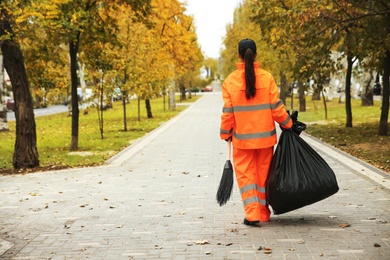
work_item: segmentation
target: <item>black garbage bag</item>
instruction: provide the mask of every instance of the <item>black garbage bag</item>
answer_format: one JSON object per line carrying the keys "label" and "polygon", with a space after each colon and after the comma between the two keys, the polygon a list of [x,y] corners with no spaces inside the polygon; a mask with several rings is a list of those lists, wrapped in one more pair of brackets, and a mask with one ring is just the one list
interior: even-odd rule
{"label": "black garbage bag", "polygon": [[274,214],[282,214],[314,203],[324,199],[336,193],[339,189],[335,175],[333,171],[322,157],[309,145],[299,136],[290,130],[283,130],[280,136],[279,141],[272,160],[267,181],[267,199],[270,206],[272,207]]}
{"label": "black garbage bag", "polygon": [[304,131],[306,128],[306,124],[305,124],[302,122],[298,121],[298,112],[297,110],[293,110],[291,114],[290,114],[289,110],[288,112],[290,115],[291,120],[292,118],[293,123],[292,127],[292,131],[298,135],[300,135],[302,131]]}
{"label": "black garbage bag", "polygon": [[[293,122],[291,129],[295,134],[300,135],[302,131],[304,131],[306,128],[306,124],[305,124],[302,122],[298,121],[298,112],[297,110],[293,110],[291,113],[291,115],[289,110],[287,110],[288,113]],[[284,130],[284,128],[280,126],[280,129],[283,130]]]}

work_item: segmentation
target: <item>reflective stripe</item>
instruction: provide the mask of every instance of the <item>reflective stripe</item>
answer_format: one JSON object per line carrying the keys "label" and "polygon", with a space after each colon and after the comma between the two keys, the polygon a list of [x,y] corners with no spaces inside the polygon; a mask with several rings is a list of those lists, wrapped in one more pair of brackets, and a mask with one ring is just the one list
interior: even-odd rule
{"label": "reflective stripe", "polygon": [[240,193],[242,194],[248,191],[255,190],[256,190],[261,193],[266,193],[266,188],[258,186],[257,184],[250,184],[246,185],[244,187],[240,188]]}
{"label": "reflective stripe", "polygon": [[233,129],[229,130],[220,129],[220,134],[231,134],[232,130]]}
{"label": "reflective stripe", "polygon": [[258,189],[257,187],[258,192],[262,193],[266,193],[266,188],[258,186]]}
{"label": "reflective stripe", "polygon": [[257,189],[257,185],[255,184],[250,184],[246,185],[244,187],[240,188],[240,193],[243,194],[243,193],[248,191],[255,190]]}
{"label": "reflective stripe", "polygon": [[290,119],[290,116],[288,116],[285,121],[284,121],[281,123],[283,127],[284,126],[287,125]]}
{"label": "reflective stripe", "polygon": [[270,104],[266,103],[268,104],[255,105],[247,106],[234,106],[233,108],[234,112],[245,112],[250,111],[263,110],[270,109]]}
{"label": "reflective stripe", "polygon": [[234,111],[232,107],[223,107],[222,112],[227,113],[233,113]]}
{"label": "reflective stripe", "polygon": [[233,134],[234,137],[239,140],[245,140],[259,138],[267,138],[272,136],[276,134],[276,129],[271,130],[273,131],[266,132],[262,132],[247,134],[237,134],[235,131]]}
{"label": "reflective stripe", "polygon": [[262,205],[266,205],[266,200],[262,200],[257,197],[254,196],[254,197],[247,198],[247,199],[243,201],[244,207],[252,203],[260,203]]}
{"label": "reflective stripe", "polygon": [[280,105],[284,105],[283,104],[282,100],[279,99],[276,103],[272,104],[271,105],[271,109],[273,110],[280,106]]}

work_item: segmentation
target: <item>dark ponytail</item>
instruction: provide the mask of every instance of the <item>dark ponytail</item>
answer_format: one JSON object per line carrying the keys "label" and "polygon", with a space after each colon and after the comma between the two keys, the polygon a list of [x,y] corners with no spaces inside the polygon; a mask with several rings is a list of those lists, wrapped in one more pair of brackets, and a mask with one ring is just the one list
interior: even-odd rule
{"label": "dark ponytail", "polygon": [[249,99],[255,96],[256,92],[256,88],[255,86],[256,80],[254,66],[254,54],[253,52],[249,47],[245,52],[244,60],[245,64],[245,70],[246,90],[246,98]]}

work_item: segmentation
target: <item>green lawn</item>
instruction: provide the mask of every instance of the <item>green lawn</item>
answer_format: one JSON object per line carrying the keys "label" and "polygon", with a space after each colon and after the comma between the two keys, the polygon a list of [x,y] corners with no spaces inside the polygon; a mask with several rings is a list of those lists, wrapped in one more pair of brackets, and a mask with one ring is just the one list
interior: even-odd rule
{"label": "green lawn", "polygon": [[[381,101],[375,101],[374,106],[366,107],[361,106],[361,99],[352,99],[352,107],[353,127],[349,128],[345,127],[346,121],[345,103],[339,103],[337,99],[327,102],[328,117],[325,121],[325,111],[323,101],[313,101],[310,96],[306,98],[307,107],[307,112],[299,112],[299,121],[305,122],[307,125],[306,133],[316,137],[340,149],[389,173],[390,173],[390,132],[385,136],[378,136],[379,121],[381,110]],[[286,108],[291,109],[290,97],[286,102]],[[294,99],[295,106],[298,106],[298,100]]]}
{"label": "green lawn", "polygon": [[[88,114],[84,115],[80,110],[79,123],[79,150],[76,152],[69,152],[71,137],[71,118],[68,113],[64,113],[34,118],[36,122],[37,143],[41,168],[46,169],[56,169],[65,167],[88,166],[100,164],[131,144],[131,142],[141,137],[184,110],[187,106],[178,102],[176,107],[176,111],[169,111],[167,103],[164,110],[163,98],[151,99],[153,118],[147,118],[144,100],[140,103],[141,113],[141,120],[138,122],[138,104],[137,100],[132,100],[127,106],[127,127],[128,131],[124,131],[123,108],[121,102],[115,102],[112,109],[104,110],[104,139],[101,139],[98,120],[98,112],[96,108],[89,108]],[[15,135],[15,122],[8,122],[10,131],[0,132],[0,168],[3,172],[12,169],[12,159],[14,147]],[[193,102],[201,96],[194,96],[190,99],[188,99],[184,102]]]}
{"label": "green lawn", "polygon": [[[71,118],[66,113],[36,118],[37,130],[37,140],[41,166],[42,169],[54,169],[79,166],[88,166],[100,164],[131,144],[131,142],[141,137],[176,115],[187,107],[178,105],[176,111],[164,110],[163,102],[161,98],[151,100],[153,117],[151,120],[146,117],[145,104],[141,102],[141,120],[137,121],[137,100],[132,101],[127,106],[127,125],[128,131],[123,131],[123,109],[120,102],[114,103],[113,108],[104,112],[104,139],[100,138],[97,109],[90,109],[87,115],[80,111],[79,144],[79,151],[73,153],[69,151],[71,136]],[[386,136],[378,136],[378,128],[381,102],[376,100],[374,106],[368,107],[362,107],[359,99],[352,99],[353,123],[353,128],[346,128],[345,103],[339,103],[337,99],[327,102],[328,117],[325,121],[324,105],[322,101],[313,101],[310,96],[306,98],[307,112],[299,112],[299,120],[307,124],[307,133],[320,139],[381,169],[390,173],[390,133]],[[11,170],[15,136],[15,122],[9,122],[10,131],[0,133],[0,168],[4,172]],[[286,108],[291,110],[291,100],[289,97],[286,101]],[[194,96],[184,102],[193,102],[200,96]],[[294,98],[295,110],[298,105],[298,100]]]}

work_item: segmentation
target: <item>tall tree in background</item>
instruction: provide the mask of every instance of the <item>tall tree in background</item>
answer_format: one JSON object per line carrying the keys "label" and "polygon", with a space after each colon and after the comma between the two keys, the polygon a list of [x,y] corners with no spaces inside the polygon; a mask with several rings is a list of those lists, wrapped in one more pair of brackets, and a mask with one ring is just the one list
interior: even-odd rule
{"label": "tall tree in background", "polygon": [[[296,0],[272,0],[268,1],[246,0],[253,6],[254,14],[253,19],[260,24],[262,30],[267,29],[272,41],[276,43],[275,48],[285,48],[286,45],[294,47],[294,52],[300,55],[295,58],[294,74],[309,75],[324,75],[339,65],[340,60],[335,60],[319,64],[315,56],[322,57],[321,60],[329,59],[331,51],[338,52],[347,60],[346,67],[346,127],[352,127],[352,113],[350,103],[350,98],[352,67],[354,61],[358,59],[362,61],[368,59],[380,60],[381,62],[366,63],[367,66],[373,66],[383,74],[383,97],[379,128],[379,135],[386,135],[388,130],[389,96],[389,72],[390,68],[388,55],[390,48],[390,2],[386,0],[367,0],[363,1],[345,0],[327,0],[314,2],[309,0],[300,1]],[[282,40],[277,41],[278,37]]]}
{"label": "tall tree in background", "polygon": [[[99,1],[89,0],[78,0],[74,1],[64,0],[57,0],[53,1],[41,1],[40,6],[45,12],[45,19],[53,30],[57,30],[62,36],[69,47],[71,84],[72,120],[72,128],[70,150],[73,151],[78,149],[79,121],[78,94],[77,96],[78,79],[77,74],[78,55],[80,51],[82,40],[87,34],[97,34],[97,28],[104,31],[108,21],[116,21],[115,17],[108,17],[108,11],[112,8],[116,8],[121,5],[128,5],[135,13],[137,19],[142,19],[148,15],[150,7],[150,0],[141,0],[137,1],[127,0],[121,0],[107,1],[103,3]],[[100,15],[102,12],[106,14],[106,18]]]}
{"label": "tall tree in background", "polygon": [[15,19],[10,8],[9,7],[11,3],[7,6],[7,1],[0,1],[0,29],[1,49],[3,54],[4,66],[10,78],[15,102],[16,136],[15,147],[13,157],[13,165],[15,169],[39,167],[39,157],[36,140],[36,128],[33,108],[33,104],[22,53],[19,44],[15,39],[15,35],[13,30],[13,26],[15,23]]}

